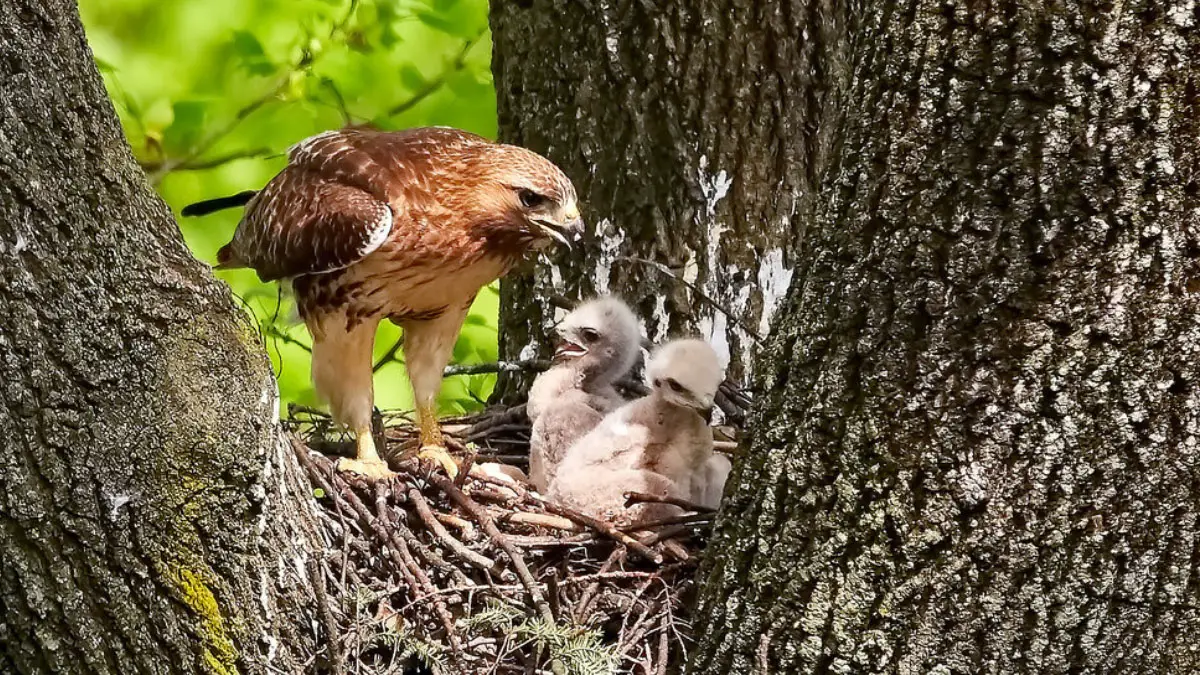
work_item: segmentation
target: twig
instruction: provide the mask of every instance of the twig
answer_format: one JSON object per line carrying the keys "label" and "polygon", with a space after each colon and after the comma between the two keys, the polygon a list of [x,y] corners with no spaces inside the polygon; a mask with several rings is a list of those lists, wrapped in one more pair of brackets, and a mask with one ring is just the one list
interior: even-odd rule
{"label": "twig", "polygon": [[413,108],[422,101],[438,91],[446,82],[450,75],[463,69],[466,64],[466,60],[471,48],[483,37],[482,33],[466,40],[453,61],[435,78],[429,81],[425,85],[406,100],[394,106],[385,113],[385,117],[391,118],[399,115]]}
{"label": "twig", "polygon": [[[598,578],[592,585],[585,589],[576,605],[573,618],[576,623],[581,623],[586,616],[592,602],[601,585]],[[613,550],[594,576],[598,577],[607,573],[614,566],[624,561],[626,549],[619,548]]]}
{"label": "twig", "polygon": [[313,589],[319,616],[324,630],[329,654],[330,665],[334,674],[339,675],[344,672],[341,653],[338,641],[338,634],[328,600],[325,576],[323,569],[323,560],[313,556],[307,563],[307,570]]}
{"label": "twig", "polygon": [[[401,556],[412,574],[417,580],[421,589],[427,594],[436,595],[436,590],[429,578],[416,562],[402,538],[398,543]],[[447,633],[447,637],[453,649],[453,654],[456,659],[461,647],[454,626],[454,621],[441,597],[437,596],[433,598],[435,610],[441,619]],[[387,487],[382,481],[375,484],[376,505],[377,513],[384,514],[388,509],[386,498],[389,492]]]}
{"label": "twig", "polygon": [[641,543],[647,547],[652,546],[662,541],[668,540],[679,535],[689,533],[692,529],[686,525],[677,525],[664,528],[641,539]]}
{"label": "twig", "polygon": [[665,612],[660,620],[660,630],[657,655],[657,662],[655,668],[655,675],[666,675],[669,652],[669,640],[670,636],[669,625],[669,613]]}
{"label": "twig", "polygon": [[503,522],[527,525],[574,532],[578,532],[584,529],[580,524],[567,518],[548,514],[543,514],[518,511],[512,511],[502,518]]}
{"label": "twig", "polygon": [[291,336],[280,330],[273,322],[266,325],[264,330],[266,335],[284,343],[294,345],[311,354],[312,352],[312,347],[311,345]]}
{"label": "twig", "polygon": [[674,280],[690,289],[699,297],[715,309],[725,315],[739,328],[756,342],[763,342],[763,337],[743,322],[737,315],[707,294],[694,284],[680,277],[664,264],[651,260],[634,256],[619,256],[614,260],[642,264],[658,271],[665,276]]}
{"label": "twig", "polygon": [[[295,73],[311,68],[321,54],[314,55],[307,49],[303,49],[298,60],[289,67],[269,89],[237,110],[232,118],[227,124],[205,137],[181,157],[164,160],[156,171],[150,175],[150,182],[156,186],[167,174],[193,162],[223,138],[232,132],[248,117],[282,92],[289,86]],[[331,27],[329,34],[331,38],[337,36],[348,24],[358,7],[358,0],[351,0],[345,15]]]}
{"label": "twig", "polygon": [[393,361],[403,365],[403,361],[399,359],[395,358],[397,354],[402,347],[404,339],[402,334],[393,344],[385,354],[378,359],[372,367],[372,372],[378,372],[384,366]]}
{"label": "twig", "polygon": [[442,376],[446,377],[464,375],[488,374],[504,372],[541,372],[549,368],[549,362],[545,360],[538,360],[501,361],[472,364],[451,365],[446,367]]}
{"label": "twig", "polygon": [[604,521],[552,502],[543,502],[543,506],[548,511],[571,519],[581,523],[601,533],[625,546],[635,553],[647,560],[656,564],[662,564],[662,557],[626,534],[620,531],[611,524]]}
{"label": "twig", "polygon": [[431,509],[421,493],[415,488],[410,488],[407,492],[409,500],[414,506],[419,516],[429,530],[451,550],[461,558],[470,564],[490,574],[498,569],[495,561],[466,547],[463,543],[451,535],[435,517]]}
{"label": "twig", "polygon": [[711,513],[717,511],[715,509],[682,499],[668,496],[663,496],[633,491],[625,492],[626,503],[626,507],[638,503],[659,503],[677,506],[686,510],[701,513]]}
{"label": "twig", "polygon": [[502,549],[509,558],[518,577],[522,582],[544,620],[553,623],[554,617],[547,602],[541,593],[521,554],[505,537],[498,529],[487,511],[464,493],[447,477],[435,474],[430,476],[430,481],[436,485],[453,501],[473,516],[494,543]]}
{"label": "twig", "polygon": [[671,525],[683,525],[706,526],[711,524],[713,517],[711,512],[687,514],[637,523],[632,525],[624,526],[620,528],[623,531],[647,530],[653,528]]}
{"label": "twig", "polygon": [[[257,159],[270,156],[275,154],[270,148],[260,147],[233,151],[204,160],[196,159],[175,164],[170,171],[201,171],[216,168],[232,162],[247,159]],[[151,162],[141,162],[142,169],[149,172],[161,170],[168,161],[164,159]]]}

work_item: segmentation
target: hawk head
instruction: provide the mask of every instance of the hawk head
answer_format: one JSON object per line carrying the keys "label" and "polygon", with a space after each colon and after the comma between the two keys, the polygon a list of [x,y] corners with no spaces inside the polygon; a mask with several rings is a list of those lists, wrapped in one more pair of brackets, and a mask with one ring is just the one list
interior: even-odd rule
{"label": "hawk head", "polygon": [[490,144],[474,148],[479,154],[471,163],[477,184],[472,208],[477,210],[474,220],[486,236],[498,236],[538,248],[557,242],[570,248],[572,240],[582,233],[584,224],[580,216],[575,189],[565,174],[549,160],[524,148],[502,144]]}

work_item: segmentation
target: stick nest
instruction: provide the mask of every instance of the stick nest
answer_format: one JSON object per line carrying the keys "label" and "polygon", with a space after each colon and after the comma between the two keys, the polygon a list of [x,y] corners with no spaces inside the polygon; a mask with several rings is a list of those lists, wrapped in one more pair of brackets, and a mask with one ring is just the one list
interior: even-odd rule
{"label": "stick nest", "polygon": [[[682,502],[686,515],[632,529],[589,517],[548,501],[521,484],[483,473],[478,463],[495,461],[524,468],[528,455],[529,424],[521,405],[443,421],[451,451],[465,463],[456,482],[415,457],[418,430],[409,418],[393,414],[379,424],[378,439],[397,477],[375,483],[335,470],[330,454],[351,454],[351,444],[332,430],[328,417],[310,410],[293,409],[289,426],[292,445],[313,486],[327,544],[327,555],[309,565],[325,642],[312,669],[332,673],[544,673],[599,675],[619,672],[657,674],[679,671],[689,646],[689,609],[699,560],[713,516],[709,510]],[[633,494],[630,501],[653,501],[651,496]]]}

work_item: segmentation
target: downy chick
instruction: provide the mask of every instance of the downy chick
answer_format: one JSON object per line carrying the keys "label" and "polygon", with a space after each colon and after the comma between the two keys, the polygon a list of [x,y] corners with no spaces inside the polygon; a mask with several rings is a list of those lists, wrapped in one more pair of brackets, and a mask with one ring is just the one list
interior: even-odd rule
{"label": "downy chick", "polygon": [[601,297],[581,304],[562,321],[557,329],[559,339],[552,367],[537,377],[531,389],[526,411],[533,424],[530,446],[530,480],[538,491],[546,491],[567,447],[602,421],[604,415],[625,402],[612,385],[632,368],[640,353],[640,329],[634,314],[621,300],[611,297]]}
{"label": "downy chick", "polygon": [[714,460],[712,433],[707,420],[723,373],[716,352],[703,340],[688,339],[669,342],[654,352],[647,369],[652,392],[617,409],[567,451],[549,491],[549,495],[577,508],[602,517],[618,516],[635,523],[677,514],[678,508],[659,504],[643,504],[624,510],[624,492],[635,491],[710,503],[719,499],[724,479],[720,460]]}

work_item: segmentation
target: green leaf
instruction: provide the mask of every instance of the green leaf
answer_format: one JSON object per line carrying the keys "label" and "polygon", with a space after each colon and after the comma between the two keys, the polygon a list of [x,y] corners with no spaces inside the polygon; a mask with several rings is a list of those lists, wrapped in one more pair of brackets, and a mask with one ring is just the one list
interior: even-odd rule
{"label": "green leaf", "polygon": [[472,39],[479,35],[486,25],[486,16],[481,16],[467,3],[451,3],[438,8],[435,2],[435,7],[418,9],[414,12],[418,19],[427,26],[450,35],[466,39]]}
{"label": "green leaf", "polygon": [[423,89],[427,84],[427,80],[415,66],[410,63],[406,63],[401,67],[400,74],[401,83],[410,91],[417,91]]}
{"label": "green leaf", "polygon": [[194,100],[177,101],[172,104],[173,121],[163,132],[164,144],[170,154],[178,154],[191,150],[201,136],[207,112],[208,102]]}
{"label": "green leaf", "polygon": [[239,65],[252,75],[265,76],[274,73],[277,67],[267,56],[258,38],[250,32],[243,30],[238,30],[233,33],[231,45],[235,58]]}

